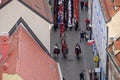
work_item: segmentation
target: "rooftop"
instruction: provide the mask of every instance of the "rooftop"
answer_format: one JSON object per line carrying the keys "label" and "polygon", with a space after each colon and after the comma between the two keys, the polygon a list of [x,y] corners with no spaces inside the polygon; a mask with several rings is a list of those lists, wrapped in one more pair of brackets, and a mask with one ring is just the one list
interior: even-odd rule
{"label": "rooftop", "polygon": [[[52,23],[53,23],[53,20],[52,13],[49,6],[48,1],[49,0],[17,0],[20,2],[25,6],[32,10],[34,12],[41,17],[47,21],[47,22]],[[1,8],[5,7],[5,5],[6,5],[10,2],[15,0],[1,0],[0,7]],[[16,4],[16,6],[17,6],[17,5]]]}
{"label": "rooftop", "polygon": [[[7,68],[0,71],[7,73],[7,75],[16,74],[22,78],[24,80],[60,80],[60,76],[57,63],[50,57],[47,54],[39,45],[27,28],[25,27],[26,25],[25,26],[22,22],[17,25],[17,28],[15,28],[13,33],[10,36],[10,40],[8,53],[8,57],[5,62]],[[9,76],[7,77],[11,77],[13,76]]]}
{"label": "rooftop", "polygon": [[120,67],[120,38],[119,38],[115,41],[110,45],[109,44],[108,51],[109,51],[111,56],[113,59],[113,61],[116,61],[114,62],[118,64],[116,65]]}
{"label": "rooftop", "polygon": [[21,2],[26,6],[32,10],[39,15],[49,22],[52,23],[53,21],[52,14],[49,7],[48,2],[48,0],[18,0]]}

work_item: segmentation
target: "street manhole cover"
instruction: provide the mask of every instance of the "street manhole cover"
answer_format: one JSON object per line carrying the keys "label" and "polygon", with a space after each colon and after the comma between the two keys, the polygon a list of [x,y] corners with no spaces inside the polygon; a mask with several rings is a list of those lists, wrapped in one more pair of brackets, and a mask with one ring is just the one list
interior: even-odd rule
{"label": "street manhole cover", "polygon": [[68,59],[69,62],[73,62],[73,59]]}

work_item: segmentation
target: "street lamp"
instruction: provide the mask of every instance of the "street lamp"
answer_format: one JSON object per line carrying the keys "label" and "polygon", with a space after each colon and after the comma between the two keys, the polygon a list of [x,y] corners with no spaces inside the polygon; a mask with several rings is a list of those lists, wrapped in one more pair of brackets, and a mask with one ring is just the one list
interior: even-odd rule
{"label": "street lamp", "polygon": [[3,2],[0,0],[0,4]]}

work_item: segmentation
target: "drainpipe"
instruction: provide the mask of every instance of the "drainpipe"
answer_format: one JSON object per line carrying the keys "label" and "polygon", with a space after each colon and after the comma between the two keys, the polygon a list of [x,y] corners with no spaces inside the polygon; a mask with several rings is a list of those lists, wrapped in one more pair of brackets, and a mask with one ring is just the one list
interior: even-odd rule
{"label": "drainpipe", "polygon": [[[108,61],[109,63],[109,58],[107,54],[107,49],[106,51],[106,58],[107,56],[106,63],[106,80],[108,80],[109,74],[108,76],[109,71],[108,66],[109,68]],[[107,28],[107,41],[106,45],[108,46],[108,25]]]}

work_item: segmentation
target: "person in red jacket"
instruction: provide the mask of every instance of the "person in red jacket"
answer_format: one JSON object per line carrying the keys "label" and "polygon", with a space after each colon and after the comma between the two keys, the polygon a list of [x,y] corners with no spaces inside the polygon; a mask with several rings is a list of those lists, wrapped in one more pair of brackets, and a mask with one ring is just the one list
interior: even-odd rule
{"label": "person in red jacket", "polygon": [[90,22],[90,19],[89,21],[87,17],[85,20],[86,28],[87,29]]}
{"label": "person in red jacket", "polygon": [[66,43],[65,40],[62,40],[62,52],[64,57],[66,57],[68,52],[68,48]]}
{"label": "person in red jacket", "polygon": [[64,37],[63,34],[64,36],[65,29],[64,24],[60,24],[60,37]]}
{"label": "person in red jacket", "polygon": [[85,4],[85,10],[88,10],[88,1],[86,1]]}

